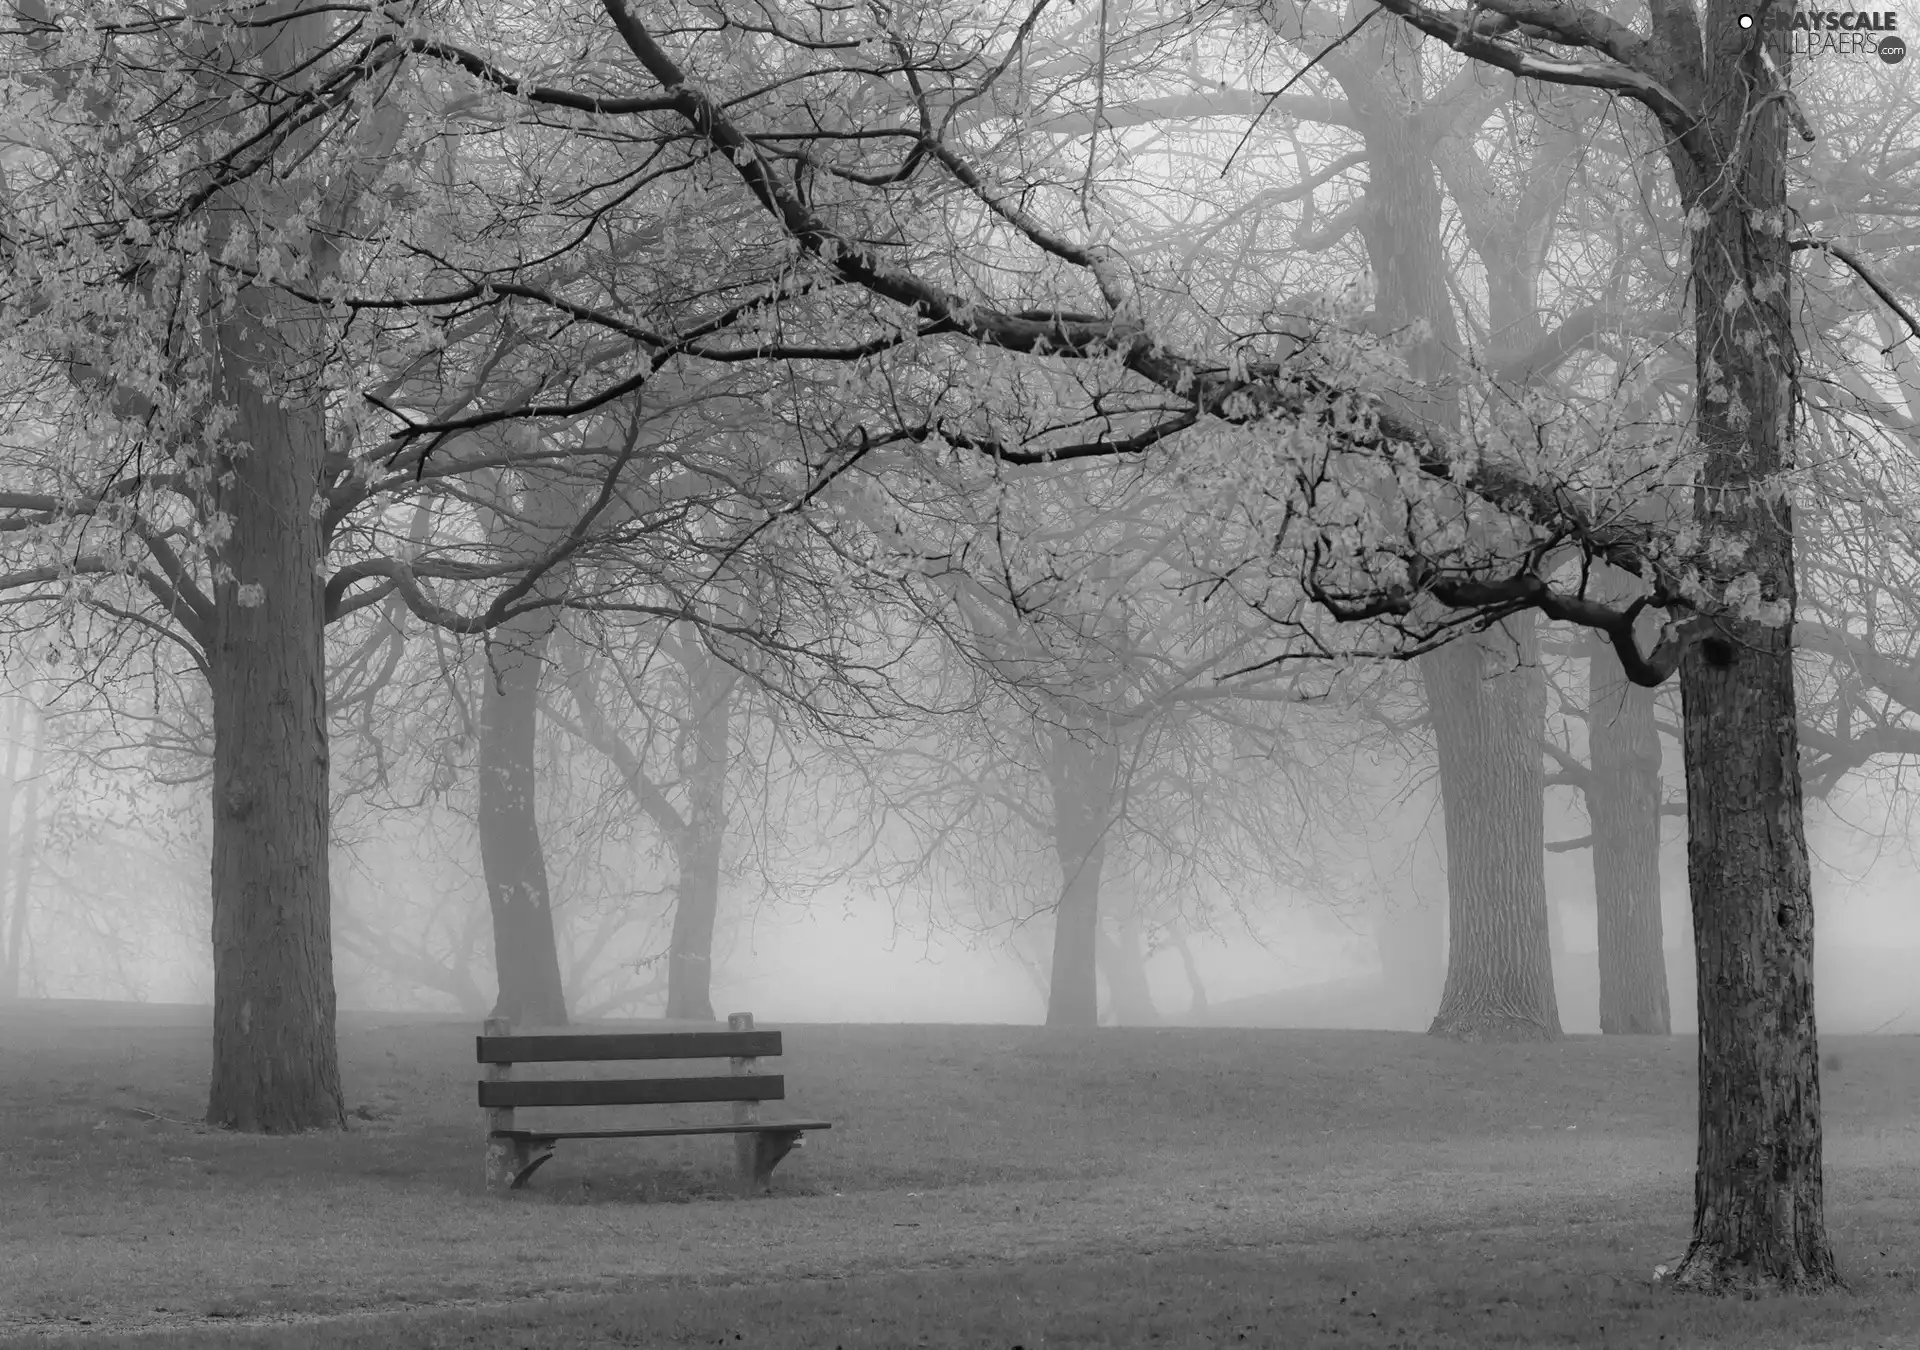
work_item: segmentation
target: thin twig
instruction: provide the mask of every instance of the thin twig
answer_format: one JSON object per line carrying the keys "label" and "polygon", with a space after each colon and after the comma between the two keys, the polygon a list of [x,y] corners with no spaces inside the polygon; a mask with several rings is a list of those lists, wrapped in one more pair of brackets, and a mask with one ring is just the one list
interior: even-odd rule
{"label": "thin twig", "polygon": [[157,1112],[135,1106],[129,1106],[124,1109],[149,1118],[183,1126],[191,1127],[195,1122],[181,1120],[163,1115]]}
{"label": "thin twig", "polygon": [[1902,1011],[1873,1029],[1867,1034],[1877,1034],[1901,1019],[1910,1011],[1910,1007],[1902,1009]]}
{"label": "thin twig", "polygon": [[[1815,249],[1825,252],[1845,263],[1909,328],[1909,337],[1920,337],[1920,321],[1871,270],[1865,262],[1850,250],[1832,241],[1812,239],[1793,241],[1790,246],[1792,251]],[[1907,338],[1902,338],[1881,348],[1881,355],[1886,355]]]}
{"label": "thin twig", "polygon": [[1270,95],[1226,160],[1219,176],[1225,177],[1238,153],[1244,146],[1259,122],[1277,99],[1308,73],[1324,58],[1355,35],[1381,11],[1375,8],[1362,17],[1355,25],[1319,52],[1293,76]]}

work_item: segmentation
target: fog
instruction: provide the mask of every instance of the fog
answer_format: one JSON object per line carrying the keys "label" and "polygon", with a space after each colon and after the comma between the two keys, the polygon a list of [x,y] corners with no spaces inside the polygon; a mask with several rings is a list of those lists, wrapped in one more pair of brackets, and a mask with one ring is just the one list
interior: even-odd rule
{"label": "fog", "polygon": [[[1445,905],[1447,878],[1436,782],[1404,791],[1372,791],[1370,817],[1340,821],[1337,838],[1355,845],[1316,874],[1313,889],[1248,879],[1229,905],[1205,915],[1173,898],[1164,911],[1184,914],[1184,940],[1204,993],[1199,1001],[1183,955],[1156,934],[1142,965],[1153,1015],[1117,1010],[1102,968],[1100,1021],[1425,1030],[1435,993],[1392,988],[1383,975],[1378,932],[1399,905]],[[750,1010],[763,1022],[1041,1023],[1047,1017],[1046,957],[1052,913],[1041,903],[1019,917],[958,915],[908,888],[882,892],[848,868],[838,884],[818,884],[783,900],[778,878],[747,876],[744,862],[721,888],[712,985],[715,1012]],[[28,807],[38,812],[30,874],[15,870],[9,918],[19,925],[19,994],[30,997],[210,1003],[204,832],[195,819],[191,785],[168,788],[123,775],[114,787],[82,758],[37,765],[11,792],[14,863],[20,863]],[[477,1018],[490,997],[486,888],[471,825],[394,812],[333,859],[336,922],[336,973],[341,1008]],[[1816,986],[1822,1030],[1839,1033],[1920,1031],[1913,970],[1920,967],[1919,869],[1897,779],[1859,781],[1810,806],[1807,819],[1817,911]],[[1594,877],[1589,848],[1547,853],[1555,993],[1566,1033],[1597,1033],[1598,948]],[[600,1016],[659,1016],[664,992],[643,990],[670,914],[671,877],[643,847],[634,888],[633,961],[609,955],[624,937],[572,968],[643,992]],[[1666,963],[1675,1033],[1695,1029],[1683,823],[1667,818],[1659,857]],[[473,995],[464,1003],[369,957],[369,917],[391,951],[447,954],[432,938],[452,917],[466,924]],[[564,950],[595,928],[605,942],[607,903],[583,909],[566,885],[584,871],[556,852],[554,911]],[[1578,837],[1587,827],[1577,799],[1549,790],[1547,840]],[[739,834],[765,835],[768,821],[739,823]],[[1107,892],[1125,895],[1125,878],[1109,872]],[[1390,788],[1392,772],[1372,773],[1372,788]]]}

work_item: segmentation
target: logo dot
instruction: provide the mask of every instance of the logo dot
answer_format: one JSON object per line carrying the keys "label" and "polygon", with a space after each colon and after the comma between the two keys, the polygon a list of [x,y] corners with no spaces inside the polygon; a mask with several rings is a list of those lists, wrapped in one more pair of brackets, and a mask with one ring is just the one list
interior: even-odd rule
{"label": "logo dot", "polygon": [[1755,22],[1753,16],[1749,14],[1741,14],[1738,19],[1739,26],[1744,30],[1753,28]]}

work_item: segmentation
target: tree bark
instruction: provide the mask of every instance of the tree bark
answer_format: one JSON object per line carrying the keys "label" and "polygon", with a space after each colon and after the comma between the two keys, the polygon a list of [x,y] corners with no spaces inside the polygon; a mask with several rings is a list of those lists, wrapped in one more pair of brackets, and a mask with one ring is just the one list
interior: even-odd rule
{"label": "tree bark", "polygon": [[230,453],[222,455],[216,505],[232,522],[222,554],[226,575],[216,578],[209,661],[214,733],[212,836],[213,1060],[207,1120],[216,1126],[266,1132],[345,1127],[336,1049],[328,867],[329,805],[320,524],[310,507],[321,483],[325,438],[324,408],[317,398],[281,394],[294,353],[288,338],[311,325],[294,323],[264,291],[246,288],[218,327],[220,398],[235,411]]}
{"label": "tree bark", "polygon": [[1046,1026],[1098,1026],[1097,950],[1100,878],[1104,863],[1117,759],[1112,745],[1094,739],[1086,729],[1053,729],[1049,769],[1054,821],[1054,843],[1062,879],[1056,913]]}
{"label": "tree bark", "polygon": [[1589,777],[1585,797],[1591,823],[1592,859],[1597,913],[1600,1026],[1603,1034],[1670,1035],[1671,1021],[1664,949],[1659,866],[1661,783],[1661,750],[1654,717],[1655,691],[1629,683],[1610,643],[1595,640],[1589,647]]}
{"label": "tree bark", "polygon": [[1447,979],[1430,1034],[1466,1040],[1552,1040],[1561,1035],[1552,977],[1544,887],[1544,768],[1539,746],[1546,700],[1532,613],[1514,616],[1488,632],[1458,639],[1420,661],[1438,742],[1448,857],[1449,955]]}
{"label": "tree bark", "polygon": [[536,749],[538,722],[537,691],[554,625],[554,610],[538,608],[509,621],[489,636],[479,731],[478,813],[481,854],[491,912],[498,995],[491,1016],[522,1025],[565,1026],[568,1018],[560,970],[548,878],[538,823]]}
{"label": "tree bark", "polygon": [[666,1017],[716,1021],[711,1002],[712,953],[727,821],[726,790],[730,761],[732,695],[739,675],[701,646],[696,635],[688,635],[681,662],[686,678],[690,720],[687,804],[675,848],[680,874],[670,941]]}
{"label": "tree bark", "polygon": [[1813,919],[1798,777],[1788,769],[1798,755],[1790,630],[1743,624],[1683,657],[1681,670],[1689,830],[1688,852],[1698,977],[1700,1119],[1693,1239],[1673,1278],[1679,1283],[1712,1291],[1770,1285],[1815,1290],[1838,1282],[1824,1226],[1821,1116],[1812,975]]}
{"label": "tree bark", "polygon": [[1709,49],[1750,54],[1705,65],[1702,134],[1710,139],[1718,161],[1701,164],[1673,151],[1681,199],[1693,220],[1691,267],[1695,315],[1697,420],[1704,459],[1693,506],[1704,536],[1740,539],[1746,548],[1730,571],[1757,576],[1760,599],[1784,606],[1773,624],[1730,615],[1682,655],[1680,675],[1699,1015],[1699,1132],[1693,1236],[1672,1278],[1681,1286],[1714,1291],[1760,1287],[1814,1291],[1840,1283],[1825,1228],[1818,1048],[1813,995],[1813,911],[1802,808],[1791,623],[1796,597],[1790,503],[1765,484],[1789,465],[1797,371],[1785,192],[1786,104],[1757,94],[1754,43],[1763,43],[1783,82],[1792,61],[1785,13],[1772,15],[1755,40],[1740,32],[1729,0],[1711,0],[1705,11]]}

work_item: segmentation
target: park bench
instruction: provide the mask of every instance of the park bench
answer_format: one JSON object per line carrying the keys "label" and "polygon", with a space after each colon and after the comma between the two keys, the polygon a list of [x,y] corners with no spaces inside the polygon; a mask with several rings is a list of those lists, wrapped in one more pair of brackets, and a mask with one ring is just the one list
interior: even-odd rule
{"label": "park bench", "polygon": [[[727,1031],[688,1031],[512,1035],[506,1019],[487,1019],[484,1034],[476,1038],[477,1060],[488,1068],[478,1087],[479,1104],[488,1115],[487,1180],[490,1190],[519,1189],[548,1158],[559,1140],[734,1134],[739,1177],[744,1187],[769,1190],[772,1170],[809,1130],[832,1128],[824,1121],[759,1121],[758,1104],[785,1099],[784,1076],[759,1073],[758,1060],[782,1054],[781,1032],[753,1030],[752,1014],[730,1014]],[[732,1122],[724,1124],[607,1130],[515,1129],[515,1108],[650,1105],[706,1102],[733,1103]],[[513,1065],[520,1063],[697,1060],[729,1058],[731,1072],[727,1076],[513,1080]]]}

